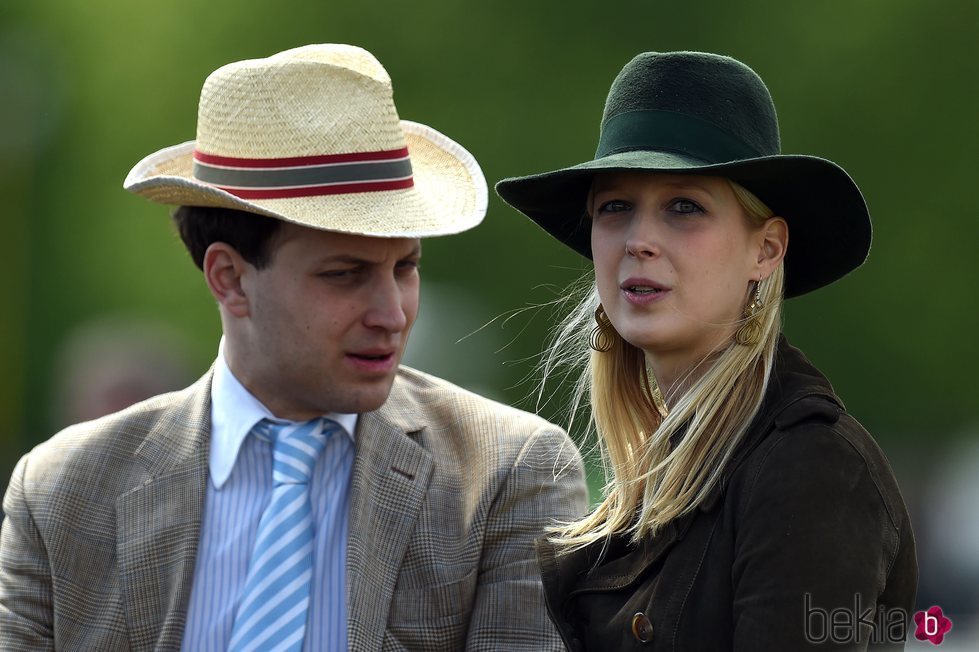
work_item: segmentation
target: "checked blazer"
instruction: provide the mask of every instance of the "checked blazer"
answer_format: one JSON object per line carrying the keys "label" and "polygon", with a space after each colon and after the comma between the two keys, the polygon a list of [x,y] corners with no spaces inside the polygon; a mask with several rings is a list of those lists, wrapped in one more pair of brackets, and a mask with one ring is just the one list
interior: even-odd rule
{"label": "checked blazer", "polygon": [[[429,375],[402,366],[386,405],[359,418],[351,492],[347,568],[348,643],[352,650],[531,650],[564,649],[545,610],[533,544],[547,524],[580,516],[587,504],[580,456],[564,431],[538,417],[482,398]],[[27,454],[17,465],[3,504],[7,516],[0,532],[0,650],[176,650],[180,646],[191,589],[208,473],[211,371],[188,389],[154,398],[116,414],[68,428]]]}

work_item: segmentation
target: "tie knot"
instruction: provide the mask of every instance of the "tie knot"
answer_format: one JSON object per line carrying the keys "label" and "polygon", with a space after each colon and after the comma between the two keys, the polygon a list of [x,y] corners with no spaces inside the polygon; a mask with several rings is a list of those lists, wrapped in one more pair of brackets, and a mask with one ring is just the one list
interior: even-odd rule
{"label": "tie knot", "polygon": [[273,481],[275,485],[288,484],[303,484],[308,483],[320,453],[324,450],[327,438],[340,428],[336,422],[322,417],[298,424],[292,423],[283,424],[263,420],[259,426],[273,443]]}

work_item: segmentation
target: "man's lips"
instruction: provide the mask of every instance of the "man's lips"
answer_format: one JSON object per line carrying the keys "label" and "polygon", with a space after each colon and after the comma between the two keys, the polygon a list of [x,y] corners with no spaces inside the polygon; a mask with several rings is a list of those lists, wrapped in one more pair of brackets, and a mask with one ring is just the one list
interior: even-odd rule
{"label": "man's lips", "polygon": [[354,367],[363,371],[374,372],[386,372],[393,368],[397,358],[396,351],[391,349],[367,349],[363,350],[346,352],[345,357]]}
{"label": "man's lips", "polygon": [[394,349],[369,349],[365,350],[347,352],[347,355],[363,359],[384,359],[392,356],[396,353]]}

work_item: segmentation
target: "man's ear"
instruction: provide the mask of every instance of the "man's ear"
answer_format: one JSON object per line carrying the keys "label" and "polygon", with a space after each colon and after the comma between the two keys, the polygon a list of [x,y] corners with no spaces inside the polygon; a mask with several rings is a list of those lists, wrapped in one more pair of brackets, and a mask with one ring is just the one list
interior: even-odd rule
{"label": "man's ear", "polygon": [[249,315],[248,299],[243,289],[242,282],[242,276],[250,266],[232,246],[222,242],[214,242],[206,250],[203,260],[203,269],[205,280],[212,294],[217,301],[230,315],[241,318]]}
{"label": "man's ear", "polygon": [[772,274],[777,266],[784,258],[787,251],[788,241],[788,226],[784,219],[776,216],[768,219],[759,231],[759,249],[756,263],[757,269],[760,274],[759,278],[766,278]]}

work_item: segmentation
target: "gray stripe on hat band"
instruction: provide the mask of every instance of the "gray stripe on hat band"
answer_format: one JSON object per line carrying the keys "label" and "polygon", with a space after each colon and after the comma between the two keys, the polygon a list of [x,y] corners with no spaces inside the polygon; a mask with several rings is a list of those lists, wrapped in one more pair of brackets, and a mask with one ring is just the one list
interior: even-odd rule
{"label": "gray stripe on hat band", "polygon": [[377,161],[304,167],[251,169],[214,167],[194,160],[193,171],[194,177],[200,181],[218,186],[244,188],[275,188],[312,186],[344,183],[394,180],[412,177],[412,168],[409,158],[395,161]]}

